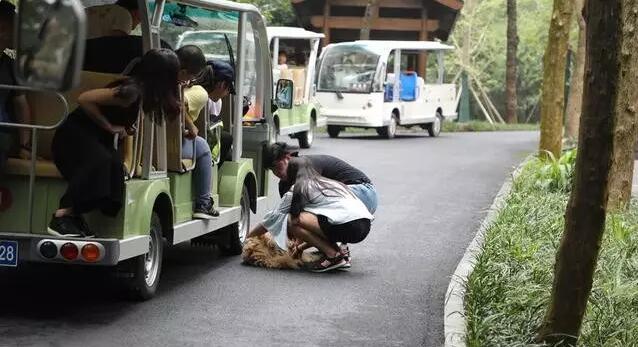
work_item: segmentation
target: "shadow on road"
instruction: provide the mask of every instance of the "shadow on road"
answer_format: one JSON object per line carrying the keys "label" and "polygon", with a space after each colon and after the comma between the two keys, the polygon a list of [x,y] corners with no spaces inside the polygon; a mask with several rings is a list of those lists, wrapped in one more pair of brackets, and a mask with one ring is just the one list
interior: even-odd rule
{"label": "shadow on road", "polygon": [[[67,266],[59,264],[27,264],[17,269],[0,269],[0,295],[3,299],[0,312],[0,319],[7,321],[23,319],[44,320],[54,325],[67,323],[76,326],[102,324],[107,324],[141,303],[128,300],[122,290],[112,268]],[[212,271],[229,263],[238,261],[237,257],[221,257],[215,249],[206,247],[196,247],[184,244],[165,249],[163,268],[160,286],[155,300],[180,288]]]}

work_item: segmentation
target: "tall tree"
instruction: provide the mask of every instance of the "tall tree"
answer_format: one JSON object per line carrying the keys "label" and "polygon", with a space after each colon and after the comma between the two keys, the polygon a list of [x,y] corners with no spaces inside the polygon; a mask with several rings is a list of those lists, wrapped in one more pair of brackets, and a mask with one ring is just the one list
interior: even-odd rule
{"label": "tall tree", "polygon": [[549,31],[548,42],[543,61],[544,66],[543,73],[543,84],[541,100],[541,127],[540,154],[544,157],[547,151],[552,153],[556,157],[560,156],[562,145],[564,100],[564,89],[567,52],[573,8],[573,0],[554,0],[554,6]]}
{"label": "tall tree", "polygon": [[570,90],[568,98],[567,111],[565,129],[565,136],[572,141],[577,141],[578,135],[582,105],[583,84],[586,53],[586,23],[582,13],[584,5],[584,0],[575,0],[575,16],[577,20],[579,30],[578,33],[578,46],[576,52],[576,57],[574,69]]}
{"label": "tall tree", "polygon": [[518,106],[517,99],[517,67],[518,65],[517,60],[518,44],[519,42],[517,26],[517,0],[507,0],[507,35],[506,80],[506,122],[511,124],[518,122],[517,111]]}
{"label": "tall tree", "polygon": [[360,33],[360,40],[370,40],[370,35],[372,23],[373,18],[377,16],[378,12],[378,0],[369,0],[366,6],[365,13],[363,20],[363,24]]}
{"label": "tall tree", "polygon": [[591,289],[605,223],[609,175],[612,161],[615,125],[620,118],[637,114],[629,105],[635,100],[635,93],[630,90],[638,88],[638,80],[630,73],[636,69],[638,50],[638,37],[635,32],[638,22],[638,0],[588,0],[586,4],[587,38],[587,57],[583,107],[573,190],[567,207],[565,229],[557,255],[556,260],[551,302],[538,336],[538,341],[552,344],[575,345],[579,334]]}
{"label": "tall tree", "polygon": [[632,189],[634,166],[634,148],[638,134],[637,120],[638,108],[638,54],[636,54],[638,37],[638,10],[638,0],[630,2],[635,6],[632,13],[627,8],[623,18],[627,27],[626,34],[632,35],[633,40],[626,39],[621,47],[621,56],[622,62],[618,86],[621,94],[617,101],[616,108],[617,117],[614,132],[613,152],[609,186],[608,208],[612,210],[625,209],[630,201]]}

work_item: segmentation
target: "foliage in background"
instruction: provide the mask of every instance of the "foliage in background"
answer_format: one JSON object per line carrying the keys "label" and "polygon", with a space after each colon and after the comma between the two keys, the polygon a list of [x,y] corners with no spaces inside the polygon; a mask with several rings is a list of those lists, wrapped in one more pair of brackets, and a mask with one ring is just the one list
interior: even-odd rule
{"label": "foliage in background", "polygon": [[[551,294],[555,256],[564,227],[564,213],[569,195],[564,190],[548,187],[539,189],[537,176],[547,164],[534,158],[524,168],[521,174],[515,179],[513,189],[497,219],[487,230],[483,249],[476,259],[476,266],[467,283],[466,312],[468,333],[467,340],[468,346],[532,346],[537,329],[541,323]],[[638,346],[638,316],[634,313],[638,304],[638,206],[633,203],[627,212],[609,216],[586,315],[578,346]],[[573,157],[562,161],[572,161]]]}
{"label": "foliage in background", "polygon": [[297,21],[290,0],[236,0],[239,2],[252,4],[259,8],[266,21],[268,26],[297,26]]}
{"label": "foliage in background", "polygon": [[[546,152],[547,157],[543,163],[534,172],[535,180],[535,185],[539,188],[547,190],[567,192],[571,191],[572,181],[576,159],[576,149],[565,152],[560,158],[556,158],[551,152]],[[535,165],[539,164],[531,163]]]}
{"label": "foliage in background", "polygon": [[491,124],[486,121],[481,121],[473,120],[473,121],[461,123],[457,122],[448,122],[450,121],[443,122],[442,131],[445,132],[474,132],[497,131],[531,131],[540,129],[537,124],[500,124],[502,123]]}
{"label": "foliage in background", "polygon": [[[505,114],[506,25],[507,21],[505,0],[484,0],[477,3],[476,12],[471,15],[463,12],[455,27],[449,42],[458,47],[463,43],[462,36],[468,26],[472,28],[471,43],[472,56],[470,70],[473,75],[481,81],[500,113]],[[527,116],[535,109],[539,99],[542,79],[542,59],[547,40],[548,30],[552,7],[552,0],[519,0],[517,4],[518,8],[518,33],[520,41],[518,52],[519,65],[518,70],[518,112],[521,122],[526,120]],[[457,49],[454,53],[449,55],[446,64],[452,79],[461,70],[461,50]],[[483,119],[478,107],[475,103],[472,107],[475,118]],[[530,120],[538,122],[538,115]]]}

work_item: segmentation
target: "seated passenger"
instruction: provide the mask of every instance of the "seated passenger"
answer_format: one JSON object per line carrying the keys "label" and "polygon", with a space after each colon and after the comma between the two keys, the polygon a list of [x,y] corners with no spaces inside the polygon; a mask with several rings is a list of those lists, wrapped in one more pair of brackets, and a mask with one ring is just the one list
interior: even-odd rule
{"label": "seated passenger", "polygon": [[105,5],[90,7],[86,9],[87,28],[87,39],[91,39],[99,37],[110,36],[123,36],[128,35],[140,24],[140,15],[137,0],[119,0],[114,4]]}
{"label": "seated passenger", "polygon": [[278,59],[278,67],[280,70],[289,68],[288,67],[287,62],[287,56],[286,52],[282,50],[282,51],[279,52]]}
{"label": "seated passenger", "polygon": [[295,65],[300,67],[305,66],[307,65],[307,61],[306,56],[307,55],[302,52],[300,52],[295,55]]}
{"label": "seated passenger", "polygon": [[[13,48],[13,26],[15,14],[15,7],[10,3],[3,0],[0,4],[0,84],[11,85],[17,85],[13,67],[14,59],[7,54],[5,50]],[[5,89],[0,89],[0,122],[14,122],[26,124],[31,123],[31,111],[25,95],[21,91]],[[25,129],[16,132],[13,128],[0,127],[0,173],[8,155],[16,155],[22,159],[30,159],[31,149],[31,132]]]}
{"label": "seated passenger", "polygon": [[211,193],[212,171],[212,153],[206,140],[199,135],[199,130],[194,124],[203,108],[207,106],[208,92],[201,86],[196,84],[196,79],[206,67],[206,61],[202,51],[196,46],[187,44],[176,51],[181,65],[179,76],[180,82],[187,86],[183,92],[186,111],[185,120],[185,130],[182,143],[182,159],[195,159],[195,167],[193,173],[193,181],[195,193],[195,203],[193,217],[201,219],[209,219],[219,216],[219,212],[215,208]]}
{"label": "seated passenger", "polygon": [[59,209],[55,212],[48,228],[50,234],[60,236],[80,236],[89,237],[93,235],[82,217],[84,213],[99,210],[106,215],[114,217],[118,214],[123,203],[124,183],[124,168],[118,143],[124,137],[133,133],[140,108],[147,114],[153,113],[158,117],[173,119],[178,116],[181,108],[178,97],[178,82],[179,62],[177,56],[171,50],[161,49],[147,52],[140,63],[139,73],[132,77],[113,82],[104,88],[86,91],[78,97],[78,106],[56,131],[52,141],[52,152],[56,166],[68,184],[67,190],[60,201]]}
{"label": "seated passenger", "polygon": [[[215,123],[220,121],[220,115],[222,108],[222,99],[227,96],[235,93],[235,74],[233,66],[223,61],[209,61],[208,65],[196,83],[202,86],[208,92],[208,113],[211,123]],[[221,166],[228,156],[232,145],[232,136],[229,131],[221,130],[220,161],[219,165]],[[249,104],[246,104],[243,110],[244,113],[248,112]],[[212,144],[213,147],[217,144]]]}

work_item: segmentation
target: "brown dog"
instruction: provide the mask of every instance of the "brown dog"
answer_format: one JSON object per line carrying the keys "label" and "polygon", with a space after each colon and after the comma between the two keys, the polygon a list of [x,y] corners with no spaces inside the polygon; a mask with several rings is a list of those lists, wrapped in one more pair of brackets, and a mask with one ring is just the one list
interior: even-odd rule
{"label": "brown dog", "polygon": [[[290,252],[279,249],[279,248],[269,234],[264,234],[257,237],[249,238],[244,245],[242,255],[243,263],[246,264],[261,267],[277,269],[297,269],[302,268],[304,263],[318,259],[317,255],[305,253],[299,258],[294,258]],[[291,249],[294,242],[288,241],[288,248]]]}

